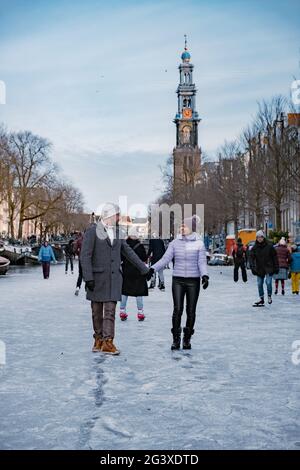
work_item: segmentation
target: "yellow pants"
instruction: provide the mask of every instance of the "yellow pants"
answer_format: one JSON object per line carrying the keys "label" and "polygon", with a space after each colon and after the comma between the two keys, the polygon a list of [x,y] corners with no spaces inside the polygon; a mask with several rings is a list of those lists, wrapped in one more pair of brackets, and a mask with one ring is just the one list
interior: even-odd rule
{"label": "yellow pants", "polygon": [[292,272],[291,274],[292,288],[292,292],[299,292],[300,274],[300,273]]}

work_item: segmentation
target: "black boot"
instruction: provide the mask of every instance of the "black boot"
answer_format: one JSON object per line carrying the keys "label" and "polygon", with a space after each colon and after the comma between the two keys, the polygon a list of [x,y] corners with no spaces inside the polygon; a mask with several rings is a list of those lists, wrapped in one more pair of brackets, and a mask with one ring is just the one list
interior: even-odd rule
{"label": "black boot", "polygon": [[173,335],[173,342],[171,346],[171,350],[178,350],[180,349],[181,335],[181,328],[177,329],[179,330],[174,330],[174,328],[172,328],[171,331]]}
{"label": "black boot", "polygon": [[191,349],[191,345],[190,341],[192,334],[193,336],[194,330],[192,330],[188,327],[185,327],[183,330],[184,334],[183,339],[183,349]]}

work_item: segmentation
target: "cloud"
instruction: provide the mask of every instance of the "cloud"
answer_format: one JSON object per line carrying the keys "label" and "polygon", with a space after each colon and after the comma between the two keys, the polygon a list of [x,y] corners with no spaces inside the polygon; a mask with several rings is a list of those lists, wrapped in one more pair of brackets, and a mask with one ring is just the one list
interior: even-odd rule
{"label": "cloud", "polygon": [[[299,25],[296,20],[298,8],[295,2],[253,2],[249,4],[233,1],[223,2],[215,0],[208,2],[191,1],[113,2],[54,0],[50,2],[25,2],[17,0],[3,7],[0,53],[3,78],[7,85],[7,104],[1,108],[1,119],[12,129],[27,128],[50,139],[54,144],[54,158],[84,191],[89,207],[93,205],[98,192],[112,194],[125,186],[132,196],[153,199],[155,195],[155,182],[160,177],[158,166],[172,151],[175,141],[175,126],[172,121],[177,109],[176,89],[178,82],[178,66],[183,45],[183,34],[187,33],[194,65],[194,80],[198,88],[197,108],[202,119],[199,130],[201,148],[212,153],[227,139],[234,138],[255,112],[257,100],[288,91],[290,77],[298,71],[298,45]],[[102,177],[102,184],[98,188],[97,181]]]}

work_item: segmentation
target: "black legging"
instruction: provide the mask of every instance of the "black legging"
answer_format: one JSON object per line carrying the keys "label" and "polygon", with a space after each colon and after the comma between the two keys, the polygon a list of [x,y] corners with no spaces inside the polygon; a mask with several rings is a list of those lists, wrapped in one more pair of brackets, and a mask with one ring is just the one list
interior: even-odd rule
{"label": "black legging", "polygon": [[236,262],[234,266],[234,281],[237,282],[238,282],[239,276],[239,268],[241,268],[242,274],[242,278],[244,282],[247,282],[247,275],[246,266],[244,261],[240,262]]}
{"label": "black legging", "polygon": [[196,315],[196,307],[199,295],[200,289],[200,277],[194,278],[190,278],[178,277],[174,276],[172,283],[172,291],[174,308],[173,312],[172,321],[173,330],[174,332],[179,330],[181,326],[181,318],[183,313],[184,303],[184,299],[186,295],[186,312],[187,316],[186,323],[186,327],[193,331]]}
{"label": "black legging", "polygon": [[82,267],[80,259],[78,261],[78,270],[79,268],[78,275],[77,283],[76,287],[81,288],[82,280],[83,278]]}
{"label": "black legging", "polygon": [[73,256],[70,256],[66,255],[65,269],[66,273],[68,271],[69,261],[70,263],[72,273],[73,271]]}

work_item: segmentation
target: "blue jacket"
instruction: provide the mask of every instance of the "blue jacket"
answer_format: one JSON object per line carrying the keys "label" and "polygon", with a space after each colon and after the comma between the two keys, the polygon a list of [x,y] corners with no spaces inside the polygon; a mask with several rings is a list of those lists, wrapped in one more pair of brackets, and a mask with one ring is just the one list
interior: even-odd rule
{"label": "blue jacket", "polygon": [[42,245],[39,251],[38,259],[42,262],[51,262],[52,259],[55,263],[56,261],[56,259],[52,248],[50,245],[46,246]]}
{"label": "blue jacket", "polygon": [[290,268],[291,272],[294,272],[299,273],[300,271],[300,252],[293,252],[291,255],[291,261]]}

